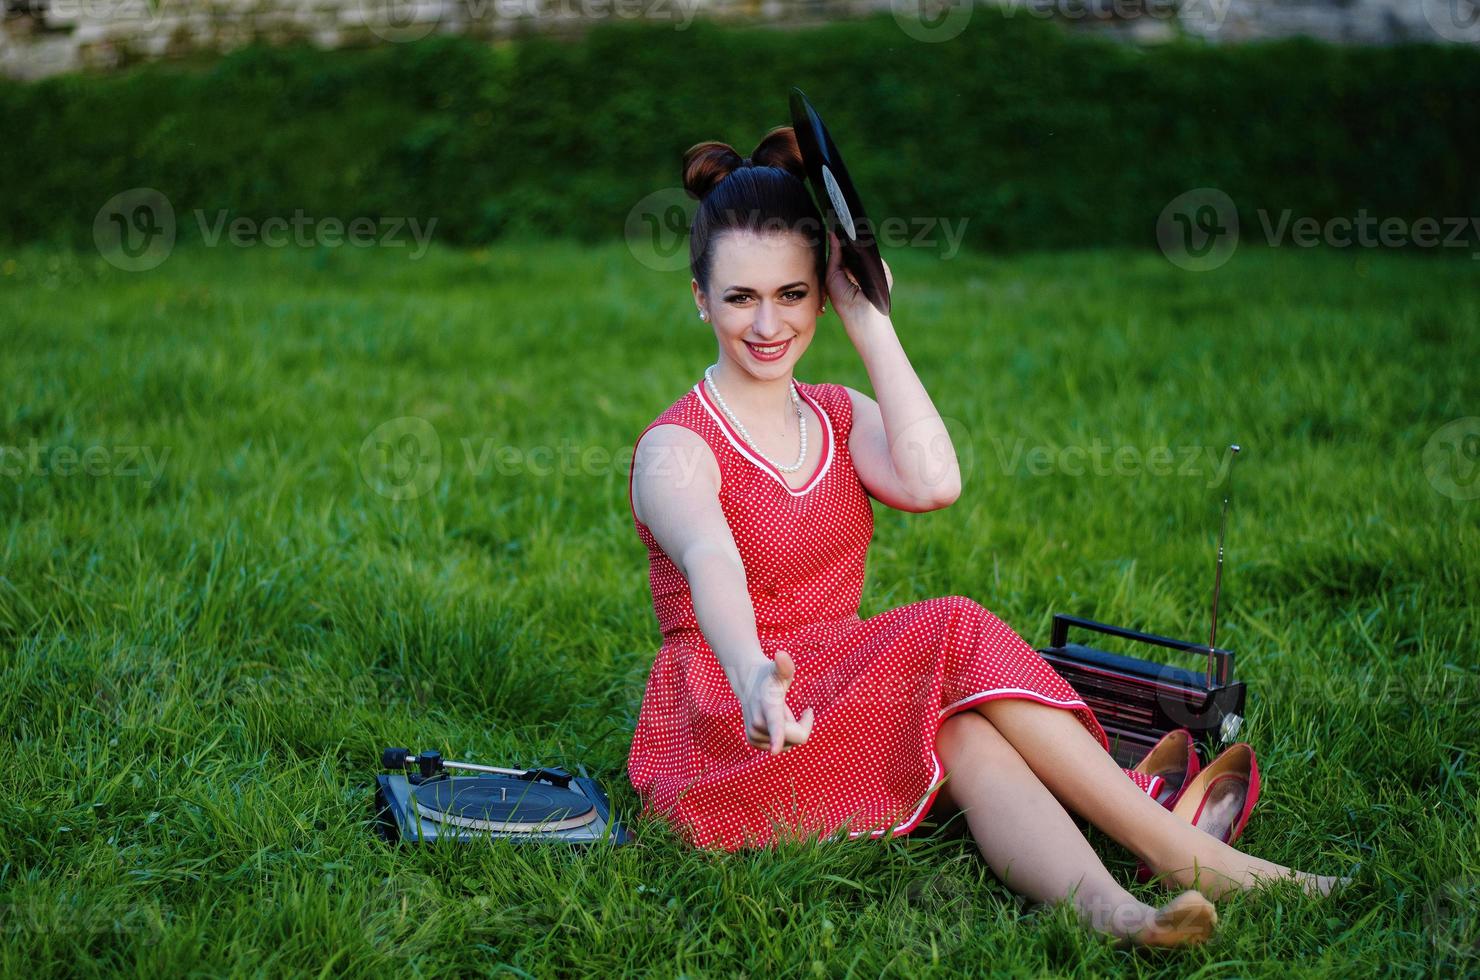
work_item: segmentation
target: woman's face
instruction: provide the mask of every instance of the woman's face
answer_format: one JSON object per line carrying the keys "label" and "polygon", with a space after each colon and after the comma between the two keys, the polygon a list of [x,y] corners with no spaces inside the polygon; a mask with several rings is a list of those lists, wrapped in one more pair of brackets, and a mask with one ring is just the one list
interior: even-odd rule
{"label": "woman's face", "polygon": [[783,232],[730,231],[724,234],[715,244],[709,291],[701,291],[696,280],[690,280],[698,308],[708,312],[722,355],[754,378],[767,380],[788,377],[812,339],[823,300],[816,277],[814,253],[802,234]]}

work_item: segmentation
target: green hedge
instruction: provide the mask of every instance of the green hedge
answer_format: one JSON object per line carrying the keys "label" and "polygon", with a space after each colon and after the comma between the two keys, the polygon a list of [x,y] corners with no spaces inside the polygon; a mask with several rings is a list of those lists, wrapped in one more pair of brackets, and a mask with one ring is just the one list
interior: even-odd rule
{"label": "green hedge", "polygon": [[[1252,227],[1258,208],[1320,218],[1368,213],[1408,218],[1479,215],[1480,51],[1464,47],[1339,48],[1301,41],[1213,48],[1186,42],[1146,49],[1065,34],[1038,20],[977,15],[964,35],[944,44],[912,42],[888,16],[793,31],[724,27],[698,20],[685,30],[619,22],[599,26],[577,41],[538,37],[500,46],[446,36],[365,50],[249,47],[206,66],[154,64],[116,75],[78,75],[0,86],[5,192],[0,198],[0,234],[11,243],[35,240],[87,243],[98,208],[112,195],[137,185],[158,188],[180,212],[225,210],[241,216],[435,217],[437,241],[478,243],[529,232],[592,239],[620,234],[633,203],[655,190],[678,185],[681,151],[703,138],[726,138],[744,152],[771,126],[785,123],[788,85],[803,86],[826,117],[875,216],[968,218],[966,244],[990,248],[1152,243],[1155,218],[1170,199],[1190,188],[1214,185],[1230,194]],[[194,234],[195,220],[180,220],[182,239]]]}

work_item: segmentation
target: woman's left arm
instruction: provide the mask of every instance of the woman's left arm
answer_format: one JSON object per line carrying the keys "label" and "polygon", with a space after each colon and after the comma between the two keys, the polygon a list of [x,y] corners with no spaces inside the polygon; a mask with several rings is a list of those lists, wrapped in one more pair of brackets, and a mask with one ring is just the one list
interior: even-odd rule
{"label": "woman's left arm", "polygon": [[[956,454],[947,429],[903,349],[890,318],[876,310],[841,264],[835,235],[828,270],[828,293],[849,337],[863,361],[878,401],[848,387],[853,409],[853,425],[849,441],[850,454],[867,492],[887,505],[914,513],[949,507],[961,494],[961,478]],[[886,264],[886,274],[891,287],[893,281]]]}

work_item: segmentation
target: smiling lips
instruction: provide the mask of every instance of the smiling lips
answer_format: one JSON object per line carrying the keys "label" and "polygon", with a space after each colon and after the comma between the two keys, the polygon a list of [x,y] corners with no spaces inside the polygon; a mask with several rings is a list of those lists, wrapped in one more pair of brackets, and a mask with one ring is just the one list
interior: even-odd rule
{"label": "smiling lips", "polygon": [[782,358],[790,347],[791,339],[780,344],[768,345],[763,347],[745,342],[754,357],[764,361],[773,361]]}

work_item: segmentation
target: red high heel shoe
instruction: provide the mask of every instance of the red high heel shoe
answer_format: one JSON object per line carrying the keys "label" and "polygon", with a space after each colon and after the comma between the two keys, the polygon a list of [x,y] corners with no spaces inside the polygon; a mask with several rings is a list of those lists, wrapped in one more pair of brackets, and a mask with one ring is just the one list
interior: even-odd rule
{"label": "red high heel shoe", "polygon": [[1133,770],[1160,780],[1151,784],[1150,795],[1165,807],[1170,810],[1180,798],[1185,787],[1200,771],[1200,762],[1192,735],[1185,727],[1166,733]]}
{"label": "red high heel shoe", "polygon": [[[1228,748],[1185,785],[1177,801],[1171,808],[1171,812],[1229,845],[1237,840],[1245,828],[1260,792],[1260,778],[1254,751],[1248,743],[1236,743]],[[1138,867],[1137,879],[1143,883],[1152,877],[1144,863]]]}

